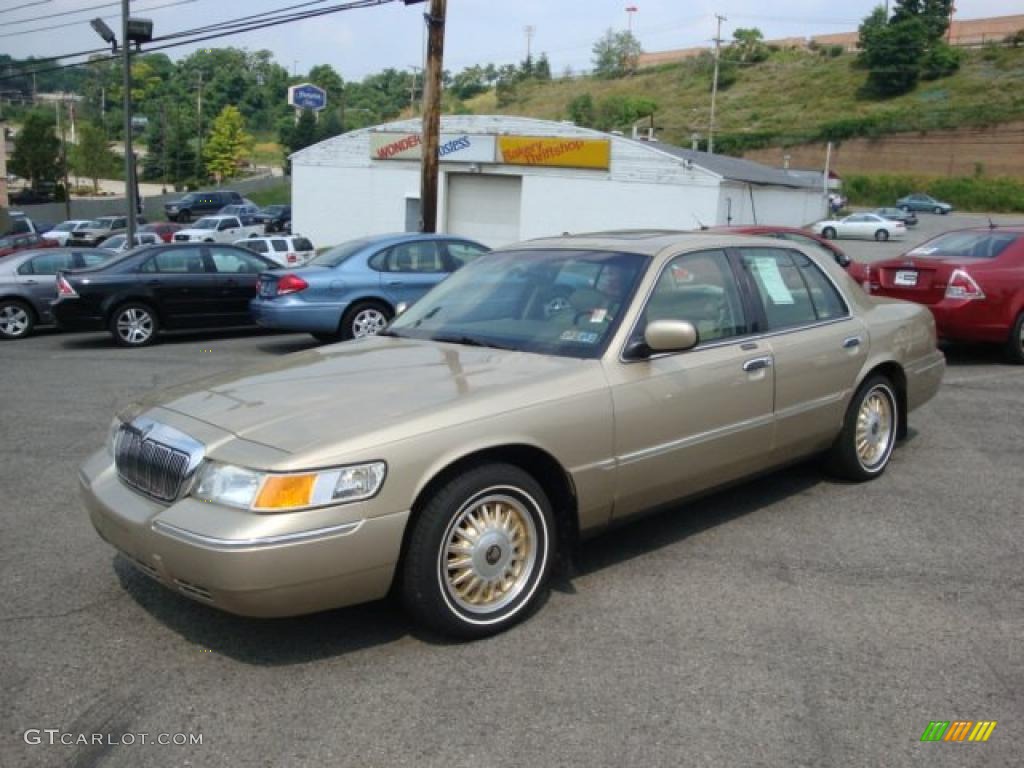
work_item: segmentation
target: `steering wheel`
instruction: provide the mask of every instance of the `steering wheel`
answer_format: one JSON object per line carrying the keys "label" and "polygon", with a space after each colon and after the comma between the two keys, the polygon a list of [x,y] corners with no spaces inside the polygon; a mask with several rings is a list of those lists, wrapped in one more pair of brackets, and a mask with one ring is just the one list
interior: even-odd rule
{"label": "steering wheel", "polygon": [[574,308],[567,297],[563,295],[557,295],[545,302],[543,306],[544,319],[550,319],[556,315]]}

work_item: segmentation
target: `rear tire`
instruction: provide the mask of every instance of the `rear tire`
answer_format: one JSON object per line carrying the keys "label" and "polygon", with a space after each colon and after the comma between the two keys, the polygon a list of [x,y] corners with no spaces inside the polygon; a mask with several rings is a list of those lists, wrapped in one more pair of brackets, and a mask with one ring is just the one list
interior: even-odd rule
{"label": "rear tire", "polygon": [[894,449],[900,421],[899,402],[892,384],[889,379],[881,375],[875,375],[868,378],[857,391],[851,402],[844,420],[842,431],[826,455],[826,467],[830,473],[839,478],[856,482],[862,482],[876,478],[885,471]]}
{"label": "rear tire", "polygon": [[1009,361],[1014,364],[1019,365],[1024,365],[1024,310],[1017,317],[1006,343],[1006,354]]}
{"label": "rear tire", "polygon": [[141,347],[149,345],[155,342],[159,329],[159,322],[155,312],[149,305],[138,302],[131,302],[118,306],[111,315],[108,325],[108,329],[118,345],[126,347]]}
{"label": "rear tire", "polygon": [[474,465],[448,479],[429,499],[413,521],[401,573],[401,594],[407,610],[421,623],[438,632],[467,639],[480,638],[506,630],[529,615],[542,602],[557,546],[555,519],[545,491],[531,475],[515,465],[495,463]]}
{"label": "rear tire", "polygon": [[389,308],[381,303],[373,301],[362,301],[354,304],[346,310],[341,320],[338,337],[341,340],[348,340],[376,335],[387,325],[393,315]]}
{"label": "rear tire", "polygon": [[876,241],[883,242],[887,241],[889,239],[889,235],[888,231],[883,229],[876,230],[876,232],[874,237]]}
{"label": "rear tire", "polygon": [[35,317],[33,309],[27,303],[14,299],[0,300],[0,340],[14,340],[27,337],[32,333],[35,323]]}
{"label": "rear tire", "polygon": [[829,240],[835,240],[837,237],[837,231],[832,227],[825,227],[822,232],[823,237]]}

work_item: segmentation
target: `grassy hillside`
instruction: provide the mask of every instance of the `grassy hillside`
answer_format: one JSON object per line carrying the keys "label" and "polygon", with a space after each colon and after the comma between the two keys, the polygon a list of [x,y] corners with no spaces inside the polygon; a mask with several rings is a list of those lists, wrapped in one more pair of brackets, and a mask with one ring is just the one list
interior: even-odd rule
{"label": "grassy hillside", "polygon": [[[730,153],[757,147],[800,143],[816,139],[841,139],[901,132],[988,125],[1024,118],[1024,48],[990,47],[965,51],[961,70],[951,77],[919,84],[914,92],[887,100],[864,98],[860,92],[867,73],[856,67],[853,53],[831,57],[808,51],[776,51],[764,62],[739,68],[735,82],[718,95],[716,148]],[[657,104],[656,123],[661,140],[688,146],[692,132],[706,136],[710,95],[710,78],[706,62],[694,60],[650,69],[616,81],[587,78],[560,80],[548,83],[531,81],[519,84],[512,102],[499,107],[493,90],[465,103],[471,113],[507,113],[554,120],[569,119],[568,105],[573,98],[589,93],[597,106],[612,96],[653,99]],[[630,130],[628,125],[600,126]]]}

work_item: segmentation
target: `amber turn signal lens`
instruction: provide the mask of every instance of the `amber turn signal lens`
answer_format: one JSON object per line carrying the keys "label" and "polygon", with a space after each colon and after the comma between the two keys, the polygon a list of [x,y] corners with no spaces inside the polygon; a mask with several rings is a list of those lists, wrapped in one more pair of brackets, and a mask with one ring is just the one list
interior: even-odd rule
{"label": "amber turn signal lens", "polygon": [[297,508],[310,505],[316,480],[316,474],[272,476],[267,477],[258,495],[254,505],[254,509],[272,509]]}

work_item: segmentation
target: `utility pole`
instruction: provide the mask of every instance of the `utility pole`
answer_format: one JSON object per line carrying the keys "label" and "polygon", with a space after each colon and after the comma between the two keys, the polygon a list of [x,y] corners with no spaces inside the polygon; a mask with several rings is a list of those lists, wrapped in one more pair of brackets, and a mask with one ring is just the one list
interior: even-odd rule
{"label": "utility pole", "polygon": [[421,188],[420,192],[421,208],[421,231],[427,233],[437,232],[437,216],[441,83],[446,12],[447,0],[431,0],[429,13],[425,15],[429,31],[428,35],[427,62],[424,83],[422,135]]}
{"label": "utility pole", "polygon": [[415,100],[417,88],[418,71],[422,71],[422,68],[415,65],[410,65],[409,68],[412,73],[410,92],[410,110],[414,115],[416,110],[415,104]]}
{"label": "utility pole", "polygon": [[129,0],[122,0],[122,41],[124,108],[124,139],[126,198],[127,216],[126,243],[130,246],[134,241],[136,226],[137,186],[135,182],[135,167],[132,143],[132,99],[131,92],[132,82],[130,65],[129,18],[130,11]]}
{"label": "utility pole", "polygon": [[532,40],[537,28],[533,25],[528,25],[524,27],[526,39],[526,60],[531,62]]}
{"label": "utility pole", "polygon": [[630,5],[625,7],[625,10],[627,14],[628,22],[628,30],[631,36],[632,35],[633,23],[633,18],[634,14],[638,12],[639,8],[635,5]]}
{"label": "utility pole", "polygon": [[202,71],[200,69],[199,73],[197,103],[197,122],[198,144],[198,151],[196,159],[196,176],[198,180],[202,180],[202,142],[203,138],[202,129],[202,101],[203,79]]}
{"label": "utility pole", "polygon": [[714,67],[709,125],[708,148],[708,153],[713,155],[713,142],[715,126],[715,119],[716,101],[718,85],[721,40],[721,26],[724,21],[727,21],[726,17],[716,14],[717,26],[716,36],[714,40],[715,45],[714,60]]}
{"label": "utility pole", "polygon": [[61,139],[61,162],[64,186],[65,220],[71,220],[70,192],[68,174],[67,148],[66,129],[66,121],[61,121],[61,111],[62,101],[56,101],[57,126]]}
{"label": "utility pole", "polygon": [[947,31],[947,44],[952,46],[952,31],[953,19],[956,8],[954,3],[950,3],[950,10]]}

